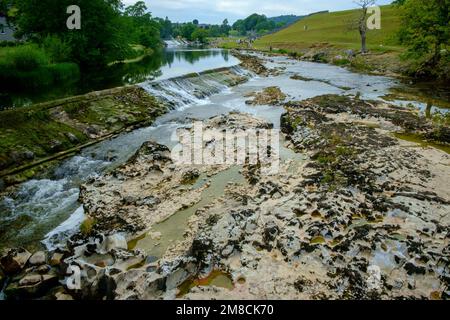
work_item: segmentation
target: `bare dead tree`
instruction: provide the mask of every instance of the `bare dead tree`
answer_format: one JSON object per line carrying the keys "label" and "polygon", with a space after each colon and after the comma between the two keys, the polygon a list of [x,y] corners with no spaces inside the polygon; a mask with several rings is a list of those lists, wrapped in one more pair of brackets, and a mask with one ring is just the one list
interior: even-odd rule
{"label": "bare dead tree", "polygon": [[368,26],[367,28],[368,13],[368,9],[376,4],[377,0],[356,0],[353,2],[361,8],[359,14],[357,18],[347,22],[348,30],[358,30],[361,38],[361,53],[367,53],[367,44],[366,46],[367,38],[367,34]]}

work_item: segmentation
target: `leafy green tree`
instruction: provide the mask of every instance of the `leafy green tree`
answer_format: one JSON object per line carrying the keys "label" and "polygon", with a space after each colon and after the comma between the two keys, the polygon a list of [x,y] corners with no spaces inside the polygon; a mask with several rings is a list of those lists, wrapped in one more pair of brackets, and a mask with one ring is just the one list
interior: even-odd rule
{"label": "leafy green tree", "polygon": [[403,21],[401,29],[399,33],[400,41],[409,48],[405,56],[413,61],[412,72],[419,76],[425,76],[429,75],[436,76],[442,76],[450,79],[449,72],[450,59],[448,51],[450,47],[450,0],[429,0],[425,1],[419,0],[406,0],[403,6]]}
{"label": "leafy green tree", "polygon": [[62,41],[61,39],[56,36],[51,36],[49,35],[43,40],[42,47],[49,57],[51,62],[54,63],[69,62],[71,58],[71,49],[67,42]]}
{"label": "leafy green tree", "polygon": [[[83,67],[100,67],[105,65],[110,61],[124,59],[129,49],[128,41],[125,29],[121,19],[121,10],[123,6],[120,0],[15,0],[15,5],[18,11],[15,23],[18,28],[17,35],[41,44],[48,35],[56,36],[70,47],[71,60],[78,63]],[[81,25],[81,30],[68,30],[66,26],[67,15],[66,10],[69,5],[78,5],[82,10]]]}
{"label": "leafy green tree", "polygon": [[124,17],[125,22],[127,26],[126,28],[128,35],[129,40],[130,40],[136,44],[140,44],[146,47],[156,49],[160,44],[160,25],[157,20],[153,19],[151,15],[147,10],[146,4],[142,1],[139,1],[133,5],[129,6],[125,8]]}
{"label": "leafy green tree", "polygon": [[157,18],[155,18],[155,19],[159,24],[160,35],[162,39],[170,39],[173,35],[174,31],[172,22],[166,17],[165,19]]}
{"label": "leafy green tree", "polygon": [[184,24],[181,28],[181,36],[186,39],[190,41],[194,40],[193,39],[192,36],[194,32],[197,28],[193,23],[186,23],[188,24]]}
{"label": "leafy green tree", "polygon": [[191,38],[191,39],[195,41],[199,41],[200,43],[205,44],[209,41],[207,39],[209,35],[209,34],[207,30],[200,28],[198,28],[192,33]]}
{"label": "leafy green tree", "polygon": [[269,19],[264,15],[253,14],[243,20],[236,21],[233,25],[233,29],[237,31],[242,35],[247,35],[248,33],[252,34],[256,33],[261,34],[265,33],[265,32],[274,30],[277,26],[275,22]]}
{"label": "leafy green tree", "polygon": [[147,8],[144,1],[139,1],[132,5],[126,7],[125,11],[125,15],[127,16],[139,18],[144,16],[146,14]]}

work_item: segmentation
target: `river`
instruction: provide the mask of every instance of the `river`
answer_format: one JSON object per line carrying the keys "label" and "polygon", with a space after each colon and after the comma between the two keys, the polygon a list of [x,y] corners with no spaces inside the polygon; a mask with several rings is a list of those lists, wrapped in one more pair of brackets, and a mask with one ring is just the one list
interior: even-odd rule
{"label": "river", "polygon": [[[336,66],[293,60],[286,57],[272,57],[268,63],[268,68],[278,68],[283,71],[278,75],[265,78],[251,74],[237,66],[239,61],[226,51],[221,50],[181,49],[170,48],[164,52],[163,63],[156,63],[157,68],[149,67],[142,72],[123,73],[105,87],[134,83],[138,83],[151,94],[172,105],[173,111],[157,119],[152,126],[129,132],[85,149],[79,154],[64,161],[44,179],[34,179],[20,185],[16,192],[0,199],[0,247],[24,246],[32,250],[43,245],[52,248],[62,242],[79,227],[84,217],[83,209],[78,202],[79,186],[90,177],[112,169],[124,162],[137,151],[143,142],[150,140],[172,146],[171,136],[174,130],[191,122],[191,119],[204,119],[235,110],[250,113],[268,120],[278,127],[283,108],[270,106],[250,106],[245,103],[247,94],[271,86],[277,86],[293,100],[301,100],[324,94],[347,94],[358,95],[366,99],[385,99],[398,104],[407,105],[425,112],[428,104],[427,99],[413,99],[406,93],[411,91],[412,85],[405,85],[394,79],[386,77],[358,74]],[[249,75],[250,81],[232,88],[227,87],[217,81],[210,75],[202,75],[195,81],[187,79],[172,79],[181,75],[229,66],[232,72]],[[438,103],[446,100],[430,96],[430,101],[436,101],[431,110],[446,112],[447,105]],[[200,99],[191,94],[195,89],[203,92],[204,98]],[[292,75],[301,75],[306,80],[293,80]]]}
{"label": "river", "polygon": [[36,92],[2,92],[0,87],[0,110],[10,108],[17,108],[33,104],[66,97],[83,94],[90,92],[150,81],[166,79],[176,77],[195,72],[199,72],[215,68],[227,67],[238,64],[237,59],[230,55],[228,51],[217,49],[185,48],[171,47],[169,46],[163,50],[154,52],[151,56],[144,57],[141,61],[133,63],[118,63],[103,69],[83,73],[78,81],[62,83],[47,89],[41,89]]}

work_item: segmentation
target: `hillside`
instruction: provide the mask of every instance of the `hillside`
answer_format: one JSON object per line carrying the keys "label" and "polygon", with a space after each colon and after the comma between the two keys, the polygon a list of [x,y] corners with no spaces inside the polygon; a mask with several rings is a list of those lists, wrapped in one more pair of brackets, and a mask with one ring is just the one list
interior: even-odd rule
{"label": "hillside", "polygon": [[[348,22],[358,16],[358,10],[348,10],[339,12],[321,13],[306,17],[295,23],[291,26],[276,33],[262,37],[255,43],[255,47],[259,49],[264,49],[270,46],[276,48],[292,50],[307,48],[315,44],[322,43],[327,43],[340,48],[358,49],[360,45],[360,39],[357,31],[348,31]],[[368,37],[368,47],[372,50],[382,49],[399,50],[395,38],[395,34],[400,24],[400,9],[394,6],[390,5],[388,6],[382,6],[382,30],[369,30]],[[307,30],[304,29],[307,25]]]}
{"label": "hillside", "polygon": [[296,22],[301,19],[305,17],[304,16],[288,15],[284,15],[280,16],[267,18],[271,21],[275,22],[276,24],[281,23],[282,23],[285,25],[291,24]]}

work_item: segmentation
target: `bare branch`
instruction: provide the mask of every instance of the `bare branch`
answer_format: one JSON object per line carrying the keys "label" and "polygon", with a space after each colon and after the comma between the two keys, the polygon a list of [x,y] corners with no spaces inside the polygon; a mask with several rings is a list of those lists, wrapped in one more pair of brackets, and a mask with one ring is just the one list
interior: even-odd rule
{"label": "bare branch", "polygon": [[375,5],[377,1],[375,0],[354,0],[354,3],[360,7],[360,8],[365,9],[369,8],[370,7]]}

